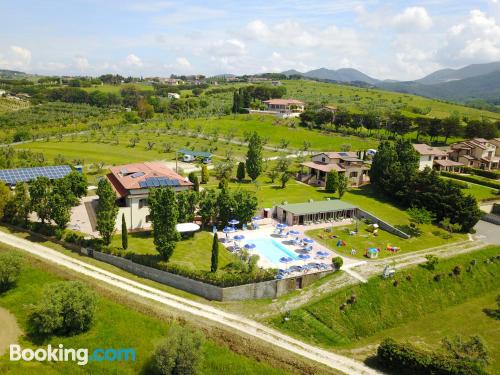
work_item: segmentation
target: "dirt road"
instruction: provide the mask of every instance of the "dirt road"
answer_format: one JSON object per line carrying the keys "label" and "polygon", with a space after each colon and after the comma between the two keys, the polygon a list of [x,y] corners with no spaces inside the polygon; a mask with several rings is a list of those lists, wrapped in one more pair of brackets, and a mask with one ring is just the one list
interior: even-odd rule
{"label": "dirt road", "polygon": [[0,241],[6,244],[82,274],[139,296],[159,302],[166,307],[176,309],[217,323],[231,329],[264,341],[268,343],[322,364],[347,374],[378,374],[381,373],[351,358],[333,353],[302,342],[240,315],[232,314],[216,308],[171,294],[112,273],[60,253],[47,247],[22,239],[8,233],[0,232]]}
{"label": "dirt road", "polygon": [[0,308],[0,356],[1,356],[6,352],[9,347],[9,345],[17,343],[18,338],[22,332],[17,323],[15,316],[11,314],[8,310]]}

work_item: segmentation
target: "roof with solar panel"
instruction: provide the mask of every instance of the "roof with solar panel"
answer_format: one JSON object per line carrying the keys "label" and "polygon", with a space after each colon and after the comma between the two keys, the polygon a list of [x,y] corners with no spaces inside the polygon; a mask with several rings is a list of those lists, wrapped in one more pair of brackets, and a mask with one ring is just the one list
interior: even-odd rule
{"label": "roof with solar panel", "polygon": [[173,188],[186,187],[191,187],[193,184],[186,178],[180,175],[160,162],[146,162],[110,167],[110,172],[107,176],[117,194],[118,197],[124,197],[131,194],[141,193],[141,190],[160,187],[169,187]]}
{"label": "roof with solar panel", "polygon": [[70,166],[66,165],[59,165],[61,166],[56,166],[34,167],[28,168],[8,169],[0,170],[0,180],[6,184],[12,186],[16,185],[17,182],[29,182],[39,177],[46,177],[52,180],[62,178],[69,174],[72,170]]}

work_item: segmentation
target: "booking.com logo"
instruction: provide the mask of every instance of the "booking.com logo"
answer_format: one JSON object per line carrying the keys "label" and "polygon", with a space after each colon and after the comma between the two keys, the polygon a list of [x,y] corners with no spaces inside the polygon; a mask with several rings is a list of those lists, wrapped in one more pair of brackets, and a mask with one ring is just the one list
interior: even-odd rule
{"label": "booking.com logo", "polygon": [[132,361],[136,361],[136,350],[132,348],[121,348],[117,349],[113,348],[97,348],[89,356],[89,349],[85,348],[74,349],[72,348],[64,348],[63,344],[53,347],[49,344],[46,348],[30,349],[28,348],[22,349],[20,345],[11,344],[9,352],[10,356],[10,361],[36,361],[43,362],[47,361],[62,362],[75,362],[82,367],[90,362],[97,362]]}

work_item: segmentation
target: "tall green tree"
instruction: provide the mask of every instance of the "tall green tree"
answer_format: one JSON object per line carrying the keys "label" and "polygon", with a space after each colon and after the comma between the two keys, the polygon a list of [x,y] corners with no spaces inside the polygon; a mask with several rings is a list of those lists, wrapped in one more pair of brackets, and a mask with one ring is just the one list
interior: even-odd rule
{"label": "tall green tree", "polygon": [[12,194],[10,188],[5,184],[1,181],[0,182],[0,220],[4,215],[5,211],[4,211],[8,203],[11,199],[12,198]]}
{"label": "tall green tree", "polygon": [[31,209],[36,212],[38,217],[43,224],[49,218],[51,209],[49,200],[51,193],[51,187],[50,180],[46,177],[39,177],[31,183],[29,189],[30,195]]}
{"label": "tall green tree", "polygon": [[122,248],[125,250],[127,250],[128,246],[128,231],[125,216],[124,212],[122,215],[121,232],[121,236]]}
{"label": "tall green tree", "polygon": [[176,229],[179,214],[177,201],[174,189],[162,187],[160,188],[155,188],[150,190],[149,199],[150,212],[153,229],[154,243],[159,254],[167,261],[169,260],[175,248],[176,242],[180,240],[180,236]]}
{"label": "tall green tree", "polygon": [[255,132],[250,135],[249,142],[246,163],[246,169],[249,176],[254,182],[263,171],[263,159],[262,155],[263,151],[263,143],[261,137]]}
{"label": "tall green tree", "polygon": [[13,203],[14,213],[13,218],[15,223],[21,223],[27,227],[29,220],[29,215],[31,211],[31,204],[29,192],[29,188],[27,184],[23,182],[18,182],[15,187],[14,194]]}
{"label": "tall green tree", "polygon": [[116,203],[116,195],[111,185],[107,179],[101,179],[98,183],[97,194],[99,197],[96,212],[97,229],[99,232],[105,245],[109,245],[113,234],[115,230],[116,220],[119,209]]}
{"label": "tall green tree", "polygon": [[348,180],[345,174],[346,173],[342,174],[339,174],[338,177],[338,184],[337,186],[339,197],[340,200],[348,189]]}
{"label": "tall green tree", "polygon": [[218,268],[219,258],[219,244],[218,237],[217,233],[214,233],[213,240],[211,258],[211,272],[216,272]]}
{"label": "tall green tree", "polygon": [[233,196],[230,191],[228,187],[223,187],[220,192],[217,198],[217,214],[219,225],[222,227],[227,225],[228,221],[235,218],[236,212],[235,208],[236,204]]}
{"label": "tall green tree", "polygon": [[245,163],[243,162],[239,162],[237,169],[237,173],[236,176],[238,181],[240,182],[244,180],[245,178],[246,173],[245,172]]}
{"label": "tall green tree", "polygon": [[232,198],[231,201],[234,205],[232,209],[234,216],[241,224],[250,222],[252,217],[254,216],[258,206],[258,201],[254,193],[248,190],[244,189],[238,189],[233,192],[229,192]]}
{"label": "tall green tree", "polygon": [[338,190],[338,185],[339,175],[337,171],[331,170],[327,175],[326,183],[325,187],[325,191],[329,193],[334,193]]}
{"label": "tall green tree", "polygon": [[205,184],[208,183],[209,179],[209,173],[208,169],[206,165],[203,165],[201,171],[201,184]]}
{"label": "tall green tree", "polygon": [[200,201],[199,205],[198,212],[201,217],[202,221],[202,227],[205,228],[209,224],[216,220],[217,212],[217,198],[218,194],[216,190],[212,189],[204,189],[200,194]]}
{"label": "tall green tree", "polygon": [[447,143],[448,138],[451,137],[460,135],[462,129],[460,123],[460,118],[458,114],[459,113],[455,113],[450,116],[442,120],[442,131],[445,138],[445,143]]}
{"label": "tall green tree", "polygon": [[54,193],[49,196],[50,212],[49,218],[55,222],[59,229],[65,229],[70,219],[71,209],[72,205],[68,202],[68,198],[57,193]]}

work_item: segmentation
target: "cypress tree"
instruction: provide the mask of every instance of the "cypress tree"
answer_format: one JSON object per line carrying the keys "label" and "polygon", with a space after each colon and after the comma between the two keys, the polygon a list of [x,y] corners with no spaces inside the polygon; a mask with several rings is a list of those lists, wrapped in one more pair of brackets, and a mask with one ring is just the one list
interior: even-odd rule
{"label": "cypress tree", "polygon": [[262,161],[263,143],[261,138],[255,131],[250,137],[249,142],[246,163],[246,169],[249,176],[254,182],[261,173],[263,169],[263,159]]}
{"label": "cypress tree", "polygon": [[218,245],[218,238],[217,233],[214,233],[212,249],[211,260],[211,272],[216,272],[218,268],[218,252],[219,254]]}
{"label": "cypress tree", "polygon": [[208,183],[209,179],[209,173],[208,169],[206,165],[203,165],[201,171],[201,183],[204,184]]}
{"label": "cypress tree", "polygon": [[244,162],[239,162],[237,170],[237,176],[236,176],[238,181],[240,182],[244,180],[245,178],[245,166]]}
{"label": "cypress tree", "polygon": [[167,262],[175,250],[176,242],[180,239],[180,236],[176,229],[176,225],[179,217],[178,205],[174,189],[161,187],[161,188],[152,188],[149,195],[150,213],[152,219],[154,242],[156,248],[159,253]]}
{"label": "cypress tree", "polygon": [[96,213],[97,224],[97,228],[102,238],[105,245],[109,245],[111,243],[111,239],[115,229],[116,218],[119,210],[116,204],[116,195],[111,185],[107,179],[101,179],[98,184],[97,194],[99,197]]}
{"label": "cypress tree", "polygon": [[128,232],[125,217],[124,213],[123,212],[122,216],[121,233],[122,247],[125,251],[128,247]]}

